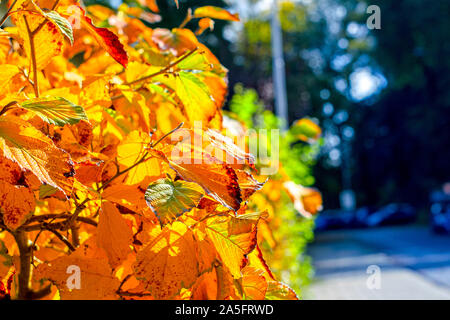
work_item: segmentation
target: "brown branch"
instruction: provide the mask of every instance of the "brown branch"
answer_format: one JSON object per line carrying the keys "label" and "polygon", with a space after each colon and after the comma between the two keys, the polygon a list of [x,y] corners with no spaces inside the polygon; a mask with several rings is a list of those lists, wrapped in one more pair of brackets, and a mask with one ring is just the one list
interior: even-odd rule
{"label": "brown branch", "polygon": [[51,232],[59,239],[68,247],[70,251],[75,251],[76,249],[67,239],[56,230],[54,229],[49,225],[45,225],[44,224],[43,229]]}
{"label": "brown branch", "polygon": [[[34,224],[20,227],[18,230],[24,231],[26,232],[37,231],[43,229],[45,223],[40,223],[38,224]],[[65,231],[69,229],[70,227],[66,220],[62,222],[52,223],[47,225],[54,229],[61,231]],[[88,218],[83,217],[79,217],[75,220],[97,227],[99,225],[94,221]]]}
{"label": "brown branch", "polygon": [[33,70],[33,86],[35,93],[36,97],[40,97],[39,96],[38,75],[36,57],[35,47],[34,40],[34,32],[31,31],[28,21],[26,17],[27,16],[23,16],[26,25],[30,46],[30,52]]}

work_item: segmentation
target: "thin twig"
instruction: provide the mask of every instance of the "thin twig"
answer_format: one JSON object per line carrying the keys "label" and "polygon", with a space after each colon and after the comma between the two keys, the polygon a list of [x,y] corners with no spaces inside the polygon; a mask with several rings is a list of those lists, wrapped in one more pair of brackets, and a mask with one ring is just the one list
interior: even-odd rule
{"label": "thin twig", "polygon": [[181,122],[176,128],[172,130],[168,133],[163,136],[158,140],[154,143],[151,144],[152,149],[153,148],[155,147],[166,138],[181,128],[184,124],[184,122]]}
{"label": "thin twig", "polygon": [[190,7],[187,12],[187,14],[185,18],[178,28],[180,29],[184,28],[187,24],[188,23],[192,20],[193,16],[192,15],[192,10]]}
{"label": "thin twig", "polygon": [[0,112],[0,116],[7,112],[10,108],[16,104],[18,103],[15,101],[13,101],[9,103],[5,106],[3,108]]}
{"label": "thin twig", "polygon": [[166,73],[172,68],[190,56],[198,50],[198,48],[195,48],[189,52],[178,59],[159,71],[155,73],[149,75],[124,84],[129,86],[141,82],[145,81],[159,75]]}
{"label": "thin twig", "polygon": [[51,232],[59,239],[68,247],[70,251],[75,251],[76,249],[67,239],[56,230],[51,227],[49,226],[51,225],[45,225],[44,224],[43,229]]}
{"label": "thin twig", "polygon": [[17,2],[17,0],[14,0],[14,1],[8,9],[7,11],[0,21],[0,27],[2,26],[9,16],[13,8]]}

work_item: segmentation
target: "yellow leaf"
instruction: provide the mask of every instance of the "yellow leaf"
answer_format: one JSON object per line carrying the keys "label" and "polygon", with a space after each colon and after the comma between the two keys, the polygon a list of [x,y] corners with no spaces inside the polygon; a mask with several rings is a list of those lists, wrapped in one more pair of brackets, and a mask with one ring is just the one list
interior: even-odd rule
{"label": "yellow leaf", "polygon": [[4,89],[15,75],[17,75],[20,71],[18,67],[15,65],[3,64],[1,65],[0,80],[0,91],[3,95],[4,91]]}
{"label": "yellow leaf", "polygon": [[[14,19],[17,27],[20,38],[23,39],[23,45],[28,58],[31,59],[33,50],[31,45],[27,25],[32,32],[37,30],[37,33],[33,36],[32,41],[34,48],[34,54],[36,61],[36,66],[38,70],[44,69],[50,62],[52,58],[62,53],[64,41],[64,37],[55,24],[40,15],[22,12]],[[43,25],[39,30],[38,29],[42,23]]]}

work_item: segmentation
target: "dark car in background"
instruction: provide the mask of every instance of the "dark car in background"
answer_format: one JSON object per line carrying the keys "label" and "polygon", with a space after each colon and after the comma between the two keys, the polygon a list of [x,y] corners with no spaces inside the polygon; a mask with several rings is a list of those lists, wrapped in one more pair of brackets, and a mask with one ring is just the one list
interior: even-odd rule
{"label": "dark car in background", "polygon": [[442,191],[436,191],[430,194],[430,203],[431,223],[433,230],[438,233],[446,234],[450,234],[450,193],[446,192],[444,187]]}
{"label": "dark car in background", "polygon": [[316,231],[334,230],[338,229],[361,228],[365,228],[389,225],[407,224],[416,221],[417,213],[416,209],[411,205],[404,203],[393,203],[380,208],[370,207],[364,207],[353,210],[327,210],[320,214],[316,219]]}

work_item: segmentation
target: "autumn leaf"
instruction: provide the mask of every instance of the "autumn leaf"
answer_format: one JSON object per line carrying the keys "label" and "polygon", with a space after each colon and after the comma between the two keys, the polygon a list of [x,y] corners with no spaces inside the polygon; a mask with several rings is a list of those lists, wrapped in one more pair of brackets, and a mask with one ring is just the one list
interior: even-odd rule
{"label": "autumn leaf", "polygon": [[113,58],[125,68],[127,67],[128,61],[128,56],[122,44],[117,36],[111,31],[106,28],[100,28],[95,26],[90,18],[86,16],[84,9],[77,5],[68,7],[71,8],[64,14],[69,17],[73,15],[81,18],[79,20],[75,19],[70,20],[71,24],[79,23],[93,36],[100,46],[108,52],[111,56]]}
{"label": "autumn leaf", "polygon": [[75,124],[83,120],[88,120],[88,119],[83,108],[72,103],[64,98],[58,97],[47,97],[45,98],[34,98],[20,103],[20,107],[34,112],[46,122],[59,126],[63,126],[67,124]]}
{"label": "autumn leaf", "polygon": [[248,261],[247,256],[256,247],[256,234],[259,215],[254,213],[238,216],[240,217],[222,216],[217,216],[207,219],[205,223],[205,229],[208,236],[213,243],[222,261],[228,268],[235,279],[242,278],[241,270],[246,266]]}
{"label": "autumn leaf", "polygon": [[148,7],[151,11],[155,12],[159,12],[159,9],[157,5],[157,1],[155,0],[138,0],[139,3],[143,6],[144,6]]}
{"label": "autumn leaf", "polygon": [[242,286],[245,297],[245,299],[252,300],[264,300],[266,295],[267,287],[268,289],[268,284],[266,281],[262,271],[252,267],[246,266],[242,271],[243,275],[242,280]]}
{"label": "autumn leaf", "polygon": [[176,221],[171,225],[166,226],[161,233],[146,246],[142,251],[138,252],[134,268],[136,276],[144,282],[146,289],[150,291],[156,299],[168,299],[174,296],[183,288],[188,288],[193,285],[201,273],[199,266],[196,249],[197,245],[194,238],[193,233],[185,224]]}
{"label": "autumn leaf", "polygon": [[235,171],[229,166],[225,164],[179,164],[170,160],[170,165],[184,180],[197,183],[211,196],[220,203],[225,206],[236,211],[239,209],[242,199],[237,177]]}
{"label": "autumn leaf", "polygon": [[204,193],[203,189],[197,183],[182,181],[173,181],[170,179],[166,178],[164,179],[160,179],[149,185],[145,194],[145,198],[149,206],[156,214],[162,226],[173,221],[179,216],[197,206]]}
{"label": "autumn leaf", "polygon": [[163,160],[167,161],[171,167],[186,181],[195,182],[201,186],[211,196],[224,206],[236,211],[240,208],[240,204],[255,192],[261,188],[263,184],[254,179],[250,174],[233,169],[233,167],[240,168],[244,168],[246,165],[253,166],[253,157],[235,145],[228,139],[216,131],[210,130],[203,132],[196,130],[186,129],[182,128],[172,136],[172,140],[180,139]]}
{"label": "autumn leaf", "polygon": [[261,189],[264,185],[265,184],[258,181],[249,173],[243,170],[237,170],[239,169],[235,170],[235,171],[238,178],[238,182],[241,192],[241,196],[243,201],[245,201],[257,191]]}
{"label": "autumn leaf", "polygon": [[3,221],[8,228],[12,230],[15,230],[23,224],[28,216],[35,210],[35,199],[33,193],[29,188],[22,186],[15,186],[0,180],[0,211],[3,216]]}
{"label": "autumn leaf", "polygon": [[322,197],[320,192],[313,188],[309,188],[298,185],[291,181],[284,182],[284,187],[293,201],[295,209],[304,216],[309,218],[313,215],[317,214],[322,208]]}
{"label": "autumn leaf", "polygon": [[203,18],[199,20],[199,27],[197,31],[196,30],[196,35],[201,35],[205,30],[210,29],[211,32],[214,28],[214,22],[212,19],[208,18]]}
{"label": "autumn leaf", "polygon": [[44,13],[45,17],[56,25],[61,33],[68,38],[72,45],[74,41],[73,32],[72,26],[68,20],[61,16],[58,12],[54,11],[49,11]]}
{"label": "autumn leaf", "polygon": [[71,177],[74,175],[73,168],[70,158],[65,152],[57,148],[49,138],[28,123],[18,118],[10,116],[0,117],[0,149],[2,149],[4,156],[9,159],[18,163],[23,169],[27,169],[34,173],[42,183],[46,183],[63,191],[67,194],[71,192]]}
{"label": "autumn leaf", "polygon": [[200,7],[195,10],[194,13],[194,17],[197,18],[206,18],[204,17],[215,19],[225,20],[236,21],[240,21],[239,16],[238,14],[232,14],[226,10],[222,8],[213,6],[203,6],[205,7]]}
{"label": "autumn leaf", "polygon": [[314,122],[310,119],[306,118],[302,118],[294,122],[295,123],[291,126],[290,130],[294,136],[301,140],[301,141],[310,142],[316,141],[320,136],[322,132],[321,128]]}
{"label": "autumn leaf", "polygon": [[288,286],[287,285],[280,282],[274,281],[269,281],[268,284],[265,300],[298,300],[298,298],[295,292]]}
{"label": "autumn leaf", "polygon": [[187,119],[193,124],[196,121],[203,121],[207,123],[211,120],[218,111],[218,109],[212,97],[206,84],[201,81],[196,74],[185,71],[181,71],[174,75],[171,74],[155,77],[155,80],[160,82],[168,86],[174,91],[180,102]]}
{"label": "autumn leaf", "polygon": [[101,207],[100,216],[97,232],[97,236],[98,246],[104,249],[108,258],[110,264],[113,269],[120,265],[124,261],[131,250],[130,247],[133,235],[131,229],[114,204],[110,202],[104,202]]}
{"label": "autumn leaf", "polygon": [[105,189],[102,194],[103,198],[128,209],[133,212],[140,213],[144,215],[148,215],[151,210],[147,205],[144,196],[144,190],[142,190],[136,185],[129,185],[115,184],[117,185],[112,185]]}
{"label": "autumn leaf", "polygon": [[[119,145],[117,149],[117,158],[119,163],[127,168],[134,166],[128,173],[126,183],[130,185],[136,184],[142,182],[147,177],[156,177],[161,174],[159,160],[155,158],[146,158],[151,141],[149,135],[143,132],[137,131],[132,131]],[[148,159],[145,161],[142,159]]]}
{"label": "autumn leaf", "polygon": [[36,66],[37,70],[41,70],[45,68],[55,56],[59,55],[63,52],[64,35],[61,33],[59,28],[53,21],[49,20],[43,15],[25,11],[20,11],[20,14],[18,13],[13,14],[13,19],[18,29],[18,33],[28,58],[36,61]]}
{"label": "autumn leaf", "polygon": [[1,69],[2,67],[2,71],[0,74],[0,89],[2,93],[4,89],[6,87],[13,77],[20,73],[20,72],[19,68],[15,65],[6,64],[2,64]]}
{"label": "autumn leaf", "polygon": [[[70,255],[61,257],[46,263],[40,264],[35,271],[35,279],[49,279],[59,290],[60,295],[62,300],[97,300],[102,299],[109,300],[119,298],[116,292],[120,284],[119,280],[113,276],[111,267],[109,266],[108,261],[100,254],[92,256],[86,253],[88,248],[91,250],[99,250],[90,244],[87,246],[83,245]],[[80,272],[80,288],[71,290],[67,285],[69,278],[75,272]]]}

